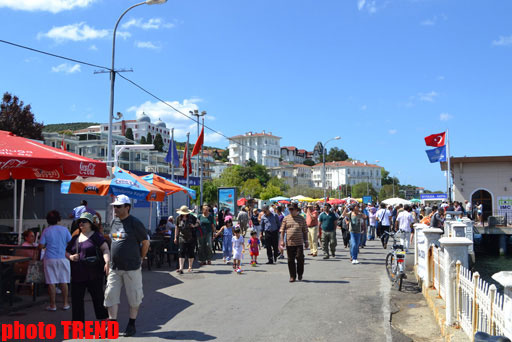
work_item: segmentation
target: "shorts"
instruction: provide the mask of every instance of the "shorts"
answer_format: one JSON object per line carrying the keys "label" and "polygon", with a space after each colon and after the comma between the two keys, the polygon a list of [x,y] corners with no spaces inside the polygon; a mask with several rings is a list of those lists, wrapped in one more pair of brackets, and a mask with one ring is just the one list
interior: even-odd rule
{"label": "shorts", "polygon": [[250,251],[250,256],[259,256],[259,251],[257,250],[255,251]]}
{"label": "shorts", "polygon": [[179,245],[179,257],[182,258],[194,258],[195,256],[195,243],[193,242],[188,243],[182,242],[180,242]]}
{"label": "shorts", "polygon": [[45,259],[43,260],[45,279],[46,284],[57,284],[70,283],[70,264],[69,260],[65,258],[61,259]]}
{"label": "shorts", "polygon": [[128,271],[111,269],[107,278],[107,284],[105,292],[104,307],[110,307],[114,305],[118,305],[120,302],[121,287],[125,286],[125,292],[130,307],[137,307],[142,303],[143,295],[142,274],[140,269]]}

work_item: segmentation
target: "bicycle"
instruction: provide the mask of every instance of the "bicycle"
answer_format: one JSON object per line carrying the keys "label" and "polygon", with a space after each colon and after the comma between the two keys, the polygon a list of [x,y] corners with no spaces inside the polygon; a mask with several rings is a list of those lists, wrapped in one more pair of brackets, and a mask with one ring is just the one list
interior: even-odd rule
{"label": "bicycle", "polygon": [[391,251],[387,254],[386,259],[386,270],[389,277],[393,285],[397,285],[399,292],[402,289],[403,281],[406,277],[405,272],[405,261],[406,253],[403,245],[397,244],[396,233],[392,233],[385,231],[384,234],[388,234],[393,240]]}

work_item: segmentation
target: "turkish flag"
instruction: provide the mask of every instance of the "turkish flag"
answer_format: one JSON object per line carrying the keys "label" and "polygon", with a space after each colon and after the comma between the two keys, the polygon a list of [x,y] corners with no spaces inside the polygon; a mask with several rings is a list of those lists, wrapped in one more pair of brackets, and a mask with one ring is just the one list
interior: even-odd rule
{"label": "turkish flag", "polygon": [[185,178],[191,173],[192,169],[191,161],[188,155],[188,142],[185,147],[184,154],[182,161],[182,166],[184,169],[184,173],[183,177]]}
{"label": "turkish flag", "polygon": [[428,136],[424,138],[427,146],[438,147],[444,146],[446,142],[445,139],[446,132],[444,132],[437,134],[433,134]]}
{"label": "turkish flag", "polygon": [[200,153],[204,140],[204,125],[194,147],[191,155],[192,157]]}
{"label": "turkish flag", "polygon": [[66,150],[65,146],[64,137],[61,142],[61,150],[65,150],[64,151]]}

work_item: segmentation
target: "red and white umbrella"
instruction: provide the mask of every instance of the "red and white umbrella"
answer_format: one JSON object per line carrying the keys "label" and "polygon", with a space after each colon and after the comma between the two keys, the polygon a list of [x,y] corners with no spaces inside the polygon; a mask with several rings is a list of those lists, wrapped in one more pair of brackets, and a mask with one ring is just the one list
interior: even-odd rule
{"label": "red and white umbrella", "polygon": [[10,132],[4,131],[0,131],[0,180],[15,179],[39,179],[62,180],[71,180],[80,176],[84,178],[91,177],[106,178],[108,174],[106,163],[48,146],[32,140],[17,136]]}
{"label": "red and white umbrella", "polygon": [[25,138],[17,136],[10,132],[0,130],[0,180],[15,179],[22,179],[22,196],[20,206],[20,216],[18,228],[18,239],[21,238],[23,215],[25,179],[66,180],[71,180],[79,177],[86,178],[90,177],[103,178],[107,177],[108,173],[106,163],[48,146],[38,142]]}

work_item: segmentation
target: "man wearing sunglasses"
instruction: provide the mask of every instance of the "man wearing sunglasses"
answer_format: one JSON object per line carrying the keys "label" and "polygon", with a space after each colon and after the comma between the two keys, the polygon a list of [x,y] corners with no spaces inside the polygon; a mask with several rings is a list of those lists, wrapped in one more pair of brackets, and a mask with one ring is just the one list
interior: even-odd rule
{"label": "man wearing sunglasses", "polygon": [[111,228],[111,238],[112,242],[111,249],[110,268],[107,280],[107,287],[105,291],[105,299],[104,304],[108,311],[110,320],[117,320],[118,306],[120,302],[121,287],[125,286],[126,295],[130,307],[129,322],[123,336],[131,336],[136,333],[135,324],[139,307],[142,302],[143,295],[141,265],[143,260],[147,253],[150,245],[144,225],[136,218],[130,214],[131,204],[130,199],[124,195],[119,195],[113,203],[115,216]]}

